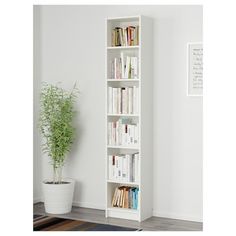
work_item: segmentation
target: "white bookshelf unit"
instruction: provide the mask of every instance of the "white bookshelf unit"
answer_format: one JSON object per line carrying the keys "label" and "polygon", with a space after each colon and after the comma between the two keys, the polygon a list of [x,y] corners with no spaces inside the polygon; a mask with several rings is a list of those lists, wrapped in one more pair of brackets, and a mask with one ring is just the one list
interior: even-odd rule
{"label": "white bookshelf unit", "polygon": [[[142,221],[152,216],[152,185],[153,174],[152,167],[152,152],[153,154],[152,137],[153,124],[152,117],[152,92],[153,60],[152,53],[153,49],[152,34],[152,20],[144,16],[132,16],[130,17],[124,17],[110,18],[106,19],[105,73],[106,101],[106,115],[105,122],[106,132],[105,163],[106,179],[105,183],[106,197],[106,217],[113,217],[138,221]],[[133,181],[114,179],[109,179],[109,156],[132,154],[138,153],[138,163],[135,170],[138,171],[138,177]],[[138,140],[134,143],[123,144],[111,143],[111,139],[108,133],[111,133],[111,127],[109,123],[118,121],[120,118],[123,123],[128,119],[131,124],[135,126],[133,134],[138,135]],[[132,78],[112,78],[112,62],[116,58],[120,58],[121,54],[126,56],[123,58],[132,57],[137,57],[137,71],[138,75]],[[132,112],[123,113],[122,107],[120,112],[111,112],[111,94],[108,93],[114,88],[131,88],[132,94],[132,108]],[[138,188],[137,209],[112,206],[113,197],[116,187],[124,186]],[[129,26],[138,26],[138,33],[139,37],[137,45],[129,46],[116,46],[112,45],[112,37],[113,29],[117,27],[125,28]],[[123,96],[121,89],[121,101],[117,106],[120,108],[121,103],[123,104]],[[123,140],[118,142],[123,142]]]}

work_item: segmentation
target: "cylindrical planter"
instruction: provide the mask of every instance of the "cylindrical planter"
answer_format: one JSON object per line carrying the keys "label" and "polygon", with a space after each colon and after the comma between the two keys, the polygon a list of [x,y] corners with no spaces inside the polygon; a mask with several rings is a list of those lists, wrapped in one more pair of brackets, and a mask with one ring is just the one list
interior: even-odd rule
{"label": "cylindrical planter", "polygon": [[64,214],[70,212],[72,208],[72,205],[74,190],[75,181],[72,179],[64,179],[62,184],[57,184],[47,183],[51,181],[45,180],[43,183],[44,203],[46,212],[52,214]]}

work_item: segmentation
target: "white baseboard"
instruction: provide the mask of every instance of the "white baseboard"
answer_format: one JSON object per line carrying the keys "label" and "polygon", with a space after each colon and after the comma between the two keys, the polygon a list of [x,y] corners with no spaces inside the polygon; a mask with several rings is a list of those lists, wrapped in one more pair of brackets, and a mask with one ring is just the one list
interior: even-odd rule
{"label": "white baseboard", "polygon": [[101,210],[105,210],[105,205],[99,205],[87,202],[82,202],[74,201],[73,204],[73,206],[88,208],[96,209]]}
{"label": "white baseboard", "polygon": [[35,197],[33,200],[33,202],[34,204],[40,202],[42,202],[42,198],[40,197]]}
{"label": "white baseboard", "polygon": [[169,213],[157,211],[153,211],[153,216],[167,218],[182,220],[190,221],[199,222],[203,222],[202,218],[189,215],[184,215],[173,213]]}
{"label": "white baseboard", "polygon": [[[72,205],[78,207],[90,208],[92,209],[105,210],[105,205],[99,205],[87,202],[85,202],[73,201]],[[44,202],[43,198],[34,198],[33,202],[36,203],[40,202]]]}

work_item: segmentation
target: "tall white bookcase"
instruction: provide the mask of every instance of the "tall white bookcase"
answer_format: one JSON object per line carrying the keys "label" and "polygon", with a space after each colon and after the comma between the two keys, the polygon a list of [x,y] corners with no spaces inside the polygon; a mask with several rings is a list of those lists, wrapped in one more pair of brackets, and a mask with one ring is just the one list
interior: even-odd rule
{"label": "tall white bookcase", "polygon": [[[105,164],[106,178],[105,188],[106,192],[106,217],[113,217],[139,221],[142,221],[152,216],[152,208],[153,202],[152,195],[152,181],[153,177],[152,154],[153,153],[152,138],[153,123],[152,118],[152,92],[153,58],[152,53],[153,49],[152,34],[152,21],[150,18],[143,16],[132,16],[130,17],[119,17],[106,19],[106,25],[105,72],[106,102],[105,106],[106,110],[105,126],[106,128]],[[129,154],[135,153],[139,152],[139,165],[138,167],[139,177],[137,182],[126,182],[114,180],[110,180],[108,175],[109,169],[108,155]],[[108,87],[130,87],[134,86],[138,88],[138,113],[134,114],[112,114],[108,112],[108,104],[112,101],[108,101]],[[139,139],[137,145],[124,145],[117,146],[108,144],[108,123],[122,118],[130,118],[139,128]],[[138,77],[135,79],[129,79],[125,78],[117,79],[111,78],[111,62],[115,57],[119,57],[122,52],[128,55],[138,57]],[[139,189],[138,198],[138,205],[137,209],[112,207],[112,200],[115,189],[120,186],[125,186],[136,187]],[[139,44],[134,46],[112,46],[112,30],[116,27],[126,27],[128,26],[139,26]]]}

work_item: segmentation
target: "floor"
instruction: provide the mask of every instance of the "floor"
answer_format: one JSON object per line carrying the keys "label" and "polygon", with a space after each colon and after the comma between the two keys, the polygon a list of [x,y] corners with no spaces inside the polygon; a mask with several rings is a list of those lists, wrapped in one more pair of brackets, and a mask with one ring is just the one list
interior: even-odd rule
{"label": "floor", "polygon": [[[78,220],[86,221],[96,223],[108,224],[121,226],[141,229],[145,231],[202,231],[203,227],[203,224],[199,222],[186,221],[166,218],[156,217],[152,217],[142,222],[112,218],[105,218],[105,214],[103,210],[92,209],[86,208],[77,207],[73,207],[72,212],[67,214],[59,215],[53,215],[53,216],[71,219]],[[43,203],[35,203],[34,206],[34,214],[49,215],[45,211]]]}

